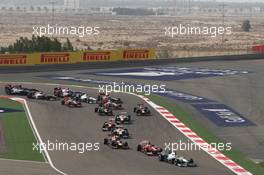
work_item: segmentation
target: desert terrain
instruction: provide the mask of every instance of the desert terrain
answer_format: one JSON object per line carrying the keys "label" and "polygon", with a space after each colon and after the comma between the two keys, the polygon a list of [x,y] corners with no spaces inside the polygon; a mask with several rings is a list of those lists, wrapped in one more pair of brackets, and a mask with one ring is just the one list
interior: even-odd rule
{"label": "desert terrain", "polygon": [[[165,16],[131,16],[109,15],[98,15],[71,13],[56,13],[53,15],[50,13],[33,13],[13,12],[7,13],[1,13],[0,24],[0,47],[14,43],[16,39],[22,36],[26,36],[30,38],[33,32],[33,26],[44,26],[48,24],[62,26],[85,26],[100,27],[100,34],[91,36],[80,37],[76,36],[55,36],[64,41],[68,37],[76,49],[82,50],[89,49],[106,49],[129,48],[147,48],[151,47],[157,49],[157,58],[174,57],[172,58],[193,56],[216,55],[238,54],[249,53],[253,44],[263,44],[264,38],[264,15],[261,14],[244,16],[240,17],[236,16],[225,16],[224,26],[228,27],[232,27],[232,34],[227,36],[219,36],[213,38],[209,36],[193,35],[183,35],[172,38],[165,35],[165,27],[169,27],[178,26],[179,24],[206,27],[223,25],[223,18],[221,14],[209,15],[197,15]],[[252,28],[250,32],[243,32],[241,28],[243,20],[250,20]]]}

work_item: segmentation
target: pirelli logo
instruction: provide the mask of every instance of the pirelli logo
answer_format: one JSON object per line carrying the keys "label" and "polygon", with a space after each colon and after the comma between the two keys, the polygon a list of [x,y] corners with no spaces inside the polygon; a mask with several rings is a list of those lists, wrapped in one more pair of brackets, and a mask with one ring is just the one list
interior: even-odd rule
{"label": "pirelli logo", "polygon": [[0,65],[20,65],[27,64],[27,56],[25,55],[0,55]]}
{"label": "pirelli logo", "polygon": [[123,58],[126,59],[144,59],[149,58],[149,50],[125,50],[123,53]]}
{"label": "pirelli logo", "polygon": [[110,60],[111,56],[111,52],[109,51],[105,51],[107,52],[85,52],[83,55],[83,61],[90,61],[105,60]]}
{"label": "pirelli logo", "polygon": [[69,56],[69,54],[67,53],[59,53],[55,54],[41,54],[41,58],[40,62],[43,63],[68,63],[70,61]]}

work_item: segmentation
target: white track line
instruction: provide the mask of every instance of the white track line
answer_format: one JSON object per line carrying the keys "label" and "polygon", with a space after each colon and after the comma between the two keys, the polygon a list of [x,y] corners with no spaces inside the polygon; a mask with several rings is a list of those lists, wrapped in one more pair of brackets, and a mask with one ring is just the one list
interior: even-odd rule
{"label": "white track line", "polygon": [[[239,165],[223,154],[214,148],[208,147],[209,144],[200,137],[184,124],[175,116],[171,113],[165,108],[158,105],[151,101],[147,98],[141,95],[136,94],[132,93],[126,93],[129,94],[134,95],[144,100],[145,101],[155,110],[184,135],[190,140],[192,141],[199,146],[207,153],[213,158],[219,162],[233,172],[238,175],[252,175],[252,173],[251,173]],[[9,83],[28,84],[43,85],[47,85],[51,86],[53,85],[62,86],[66,86],[82,88],[94,89],[98,89],[100,88],[77,85],[58,84],[52,83],[44,83],[24,82],[7,82]]]}
{"label": "white track line", "polygon": [[[34,122],[31,114],[26,100],[24,99],[23,99],[25,103],[26,108],[30,118],[32,124],[34,129],[35,130],[40,143],[41,144],[43,144],[43,142],[38,131],[36,126]],[[47,158],[50,165],[54,170],[63,175],[67,175],[67,174],[61,171],[55,167],[53,163],[47,150],[45,149],[44,148],[44,152],[46,156],[46,158]]]}

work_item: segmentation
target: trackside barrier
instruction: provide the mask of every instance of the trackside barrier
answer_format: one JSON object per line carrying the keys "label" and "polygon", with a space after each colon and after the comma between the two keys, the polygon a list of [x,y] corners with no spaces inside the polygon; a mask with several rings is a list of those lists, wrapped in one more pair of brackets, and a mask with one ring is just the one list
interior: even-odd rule
{"label": "trackside barrier", "polygon": [[150,60],[155,59],[156,55],[154,49],[133,49],[125,50],[119,49],[121,50],[106,50],[88,51],[66,52],[45,52],[41,53],[23,54],[0,54],[0,66],[26,66],[41,65],[64,64],[84,63],[91,62],[104,62],[134,60]]}

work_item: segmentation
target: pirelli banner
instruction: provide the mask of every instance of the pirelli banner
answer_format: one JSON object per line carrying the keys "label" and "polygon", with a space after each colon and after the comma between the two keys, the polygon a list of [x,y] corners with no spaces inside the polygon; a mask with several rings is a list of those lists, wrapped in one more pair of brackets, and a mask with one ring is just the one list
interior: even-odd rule
{"label": "pirelli banner", "polygon": [[100,50],[98,51],[86,51],[82,52],[82,54],[80,62],[102,62],[115,61],[120,59],[118,59],[118,55],[119,55],[117,51],[111,50]]}
{"label": "pirelli banner", "polygon": [[130,49],[128,50],[114,50],[102,51],[104,50],[98,51],[84,51],[82,54],[82,58],[81,62],[100,62],[100,61],[104,62],[108,61],[133,60],[140,60],[155,59],[156,57],[155,50],[153,49]]}
{"label": "pirelli banner", "polygon": [[33,63],[30,63],[29,59],[27,54],[0,54],[0,67],[1,65],[12,66],[20,66],[32,64]]}
{"label": "pirelli banner", "polygon": [[112,61],[131,60],[140,60],[155,59],[155,53],[154,49],[130,49],[128,50],[105,50],[89,51],[67,52],[49,52],[43,53],[21,54],[0,54],[0,66],[24,66],[37,65],[60,64],[69,64],[87,62],[108,62]]}
{"label": "pirelli banner", "polygon": [[33,54],[0,54],[0,66],[27,66],[39,64],[58,64],[72,63],[70,59],[70,53],[35,53]]}
{"label": "pirelli banner", "polygon": [[36,64],[67,64],[76,63],[80,56],[80,53],[78,52],[57,52],[53,53],[39,53],[38,57],[37,55],[38,60],[37,60]]}
{"label": "pirelli banner", "polygon": [[121,58],[124,60],[140,60],[155,59],[156,56],[155,51],[154,49],[127,49],[129,50],[124,50],[123,49]]}

